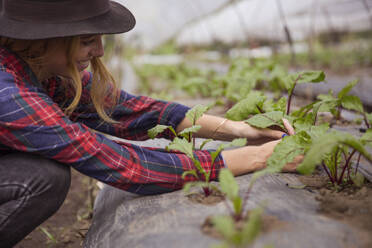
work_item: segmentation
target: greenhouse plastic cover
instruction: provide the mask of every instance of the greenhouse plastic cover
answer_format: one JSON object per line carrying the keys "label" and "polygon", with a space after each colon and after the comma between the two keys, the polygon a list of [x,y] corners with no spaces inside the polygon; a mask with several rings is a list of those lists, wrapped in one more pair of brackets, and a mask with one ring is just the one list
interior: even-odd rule
{"label": "greenhouse plastic cover", "polygon": [[136,17],[137,24],[133,31],[125,34],[127,40],[145,48],[152,48],[171,38],[175,38],[178,44],[207,43],[216,40],[227,42],[259,38],[284,41],[286,39],[283,30],[283,20],[280,16],[278,3],[281,3],[285,19],[294,40],[301,40],[312,34],[327,31],[356,31],[372,29],[372,0],[307,0],[303,1],[293,0],[150,0],[116,0],[130,9]]}

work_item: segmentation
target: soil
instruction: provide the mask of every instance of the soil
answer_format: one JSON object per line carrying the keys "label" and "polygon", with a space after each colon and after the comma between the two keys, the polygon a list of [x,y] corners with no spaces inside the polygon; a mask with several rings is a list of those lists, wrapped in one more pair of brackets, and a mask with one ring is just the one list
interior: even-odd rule
{"label": "soil", "polygon": [[359,238],[363,241],[365,248],[372,247],[372,183],[370,182],[365,183],[361,188],[349,185],[341,189],[336,189],[329,184],[326,176],[314,174],[316,175],[304,176],[300,176],[300,180],[311,189],[317,190],[320,194],[315,198],[320,202],[319,213],[331,218],[336,219],[344,223],[357,229],[360,236]]}
{"label": "soil", "polygon": [[205,194],[201,192],[198,192],[187,195],[188,199],[193,202],[196,203],[198,203],[206,205],[215,205],[220,202],[224,201],[225,197],[223,193],[219,191],[213,190],[211,194],[209,196],[205,196]]}
{"label": "soil", "polygon": [[[268,215],[262,215],[262,222],[261,233],[267,233],[279,228],[282,229],[286,226],[286,222],[279,220],[277,217]],[[223,236],[215,229],[213,224],[211,220],[212,220],[212,216],[209,216],[204,222],[201,227],[201,231],[205,234],[214,238],[219,239],[223,239]],[[243,226],[245,220],[236,223],[236,227],[241,230]],[[249,212],[248,210],[248,215],[246,216],[249,216]]]}
{"label": "soil", "polygon": [[[94,186],[93,197],[96,195],[96,181],[85,176],[74,170],[71,170],[72,174],[71,186],[66,199],[60,209],[50,218],[32,232],[23,240],[16,245],[15,248],[41,248],[45,247],[52,248],[78,248],[82,247],[83,241],[91,223],[92,212],[90,206],[92,199],[89,199],[89,186]],[[49,237],[44,231],[49,233],[53,236]]]}

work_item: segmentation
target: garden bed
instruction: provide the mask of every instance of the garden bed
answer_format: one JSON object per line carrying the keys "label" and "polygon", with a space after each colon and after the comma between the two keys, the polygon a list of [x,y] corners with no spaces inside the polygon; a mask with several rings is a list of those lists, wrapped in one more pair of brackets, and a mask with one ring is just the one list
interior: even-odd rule
{"label": "garden bed", "polygon": [[[122,245],[138,247],[190,247],[190,243],[195,247],[208,247],[213,244],[218,244],[219,240],[206,235],[201,232],[201,228],[208,215],[226,214],[226,207],[222,202],[212,206],[207,206],[192,202],[180,191],[154,196],[139,196],[118,190],[109,186],[105,186],[96,200],[93,222],[85,242],[85,247],[118,247]],[[264,215],[276,219],[274,226],[280,221],[280,228],[270,228],[270,224],[266,225],[270,231],[262,233],[252,247],[261,247],[272,244],[279,247],[369,247],[371,237],[366,230],[362,231],[359,226],[339,218],[322,213],[322,201],[318,201],[322,195],[316,190],[306,188],[300,189],[296,187],[303,185],[299,178],[304,176],[292,174],[274,174],[258,179],[253,188],[248,204],[249,209],[265,203],[265,210]],[[247,175],[236,178],[243,193],[247,190],[251,175]],[[371,193],[369,189],[364,197],[371,198]]]}

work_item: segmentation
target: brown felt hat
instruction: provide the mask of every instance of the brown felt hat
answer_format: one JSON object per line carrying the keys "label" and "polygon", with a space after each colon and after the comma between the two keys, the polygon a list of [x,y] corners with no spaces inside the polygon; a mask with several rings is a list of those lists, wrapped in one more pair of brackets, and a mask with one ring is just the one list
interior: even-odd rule
{"label": "brown felt hat", "polygon": [[135,19],[132,13],[126,8],[117,2],[106,0],[0,0],[0,36],[19,39],[29,39],[29,40],[70,36],[96,34],[110,34],[127,32],[135,26]]}

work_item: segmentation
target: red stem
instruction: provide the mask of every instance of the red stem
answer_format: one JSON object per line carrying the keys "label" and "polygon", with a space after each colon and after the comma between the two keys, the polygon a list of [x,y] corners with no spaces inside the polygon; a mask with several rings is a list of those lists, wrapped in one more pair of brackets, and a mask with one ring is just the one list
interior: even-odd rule
{"label": "red stem", "polygon": [[367,119],[366,113],[363,113],[363,116],[365,124],[368,130],[370,127],[370,125]]}
{"label": "red stem", "polygon": [[339,147],[337,147],[336,153],[334,155],[334,164],[335,168],[334,175],[335,180],[337,183],[337,175],[338,177],[337,170],[338,165],[337,162],[337,156],[339,152]]}
{"label": "red stem", "polygon": [[235,220],[235,214],[231,207],[228,203],[226,199],[223,201],[225,205],[228,210],[228,211],[230,214],[230,216],[234,217]]}
{"label": "red stem", "polygon": [[296,79],[293,86],[289,96],[288,98],[287,109],[286,114],[289,115],[290,111],[290,107],[293,94],[295,86],[296,86],[297,82],[301,77],[301,73]]}
{"label": "red stem", "polygon": [[251,190],[253,185],[249,187],[245,195],[243,200],[242,207],[240,215],[242,217],[243,212],[244,214],[245,207],[247,203]]}
{"label": "red stem", "polygon": [[346,169],[349,165],[351,159],[354,154],[355,154],[356,150],[355,148],[347,159],[345,163],[345,165],[343,169],[342,173],[337,183],[339,185],[341,184],[344,174],[344,173]]}
{"label": "red stem", "polygon": [[335,183],[333,178],[325,165],[323,161],[322,164],[324,170],[325,170],[329,178],[333,185],[335,184],[333,183]]}
{"label": "red stem", "polygon": [[211,193],[210,188],[208,187],[202,187],[203,190],[206,197],[208,197]]}
{"label": "red stem", "polygon": [[265,113],[259,106],[257,103],[256,106],[260,113]]}

